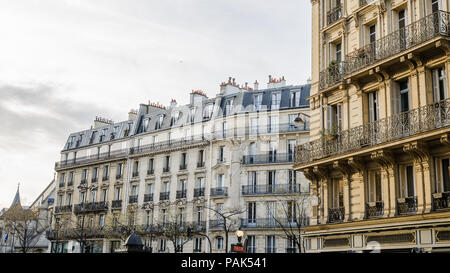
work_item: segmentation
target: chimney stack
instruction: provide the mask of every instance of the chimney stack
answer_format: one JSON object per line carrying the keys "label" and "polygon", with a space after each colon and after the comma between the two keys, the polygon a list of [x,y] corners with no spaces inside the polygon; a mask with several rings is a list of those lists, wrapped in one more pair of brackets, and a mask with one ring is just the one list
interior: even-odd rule
{"label": "chimney stack", "polygon": [[136,119],[136,118],[138,114],[138,110],[136,109],[131,109],[128,114],[128,120],[131,120],[129,121]]}
{"label": "chimney stack", "polygon": [[257,80],[254,82],[254,90],[258,90],[259,88],[259,84]]}
{"label": "chimney stack", "polygon": [[170,108],[175,108],[177,105],[177,101],[175,99],[171,99],[170,106]]}

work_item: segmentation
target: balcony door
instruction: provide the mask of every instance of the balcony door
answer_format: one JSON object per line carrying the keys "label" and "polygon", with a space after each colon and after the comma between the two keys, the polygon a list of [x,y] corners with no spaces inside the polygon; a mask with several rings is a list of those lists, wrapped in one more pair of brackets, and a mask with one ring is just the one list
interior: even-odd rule
{"label": "balcony door", "polygon": [[341,179],[333,179],[331,185],[332,183],[331,192],[331,208],[342,208],[344,207],[343,192],[343,180]]}
{"label": "balcony door", "polygon": [[397,90],[395,91],[393,97],[392,95],[393,101],[393,107],[394,109],[393,114],[398,114],[392,116],[393,120],[391,121],[398,127],[393,129],[401,136],[405,136],[409,134],[410,120],[410,98],[409,83],[407,79],[396,82],[396,86]]}
{"label": "balcony door", "polygon": [[288,161],[290,162],[294,160],[295,149],[297,141],[295,140],[288,140],[288,145],[287,143],[288,147],[287,146],[288,154]]}
{"label": "balcony door", "polygon": [[276,162],[277,158],[277,148],[278,144],[277,141],[270,141],[269,144],[269,162]]}
{"label": "balcony door", "polygon": [[256,171],[250,171],[248,174],[248,192],[251,193],[255,193],[256,191],[256,187],[257,183],[256,178]]}
{"label": "balcony door", "polygon": [[267,193],[275,192],[274,191],[276,183],[276,171],[268,171],[267,191]]}
{"label": "balcony door", "polygon": [[398,11],[398,28],[399,42],[400,50],[402,50],[406,49],[407,43],[407,32],[405,28],[407,24],[407,17],[406,10],[404,9]]}
{"label": "balcony door", "polygon": [[450,157],[445,157],[447,158],[441,158],[438,163],[438,168],[440,168],[440,170],[438,170],[438,181],[442,184],[440,185],[439,185],[443,192],[450,192]]}
{"label": "balcony door", "polygon": [[248,220],[248,224],[255,225],[256,223],[256,202],[249,202],[248,205],[247,215]]}
{"label": "balcony door", "polygon": [[381,171],[377,170],[379,171],[370,171],[368,177],[369,177],[368,184],[368,201],[371,202],[381,202],[382,200],[382,188]]}
{"label": "balcony door", "polygon": [[334,135],[338,134],[342,128],[342,105],[343,104],[340,103],[333,105],[328,105],[327,108],[327,134]]}
{"label": "balcony door", "polygon": [[269,223],[270,227],[274,226],[275,222],[275,202],[271,201],[272,202],[266,202],[266,212],[268,220],[268,225]]}
{"label": "balcony door", "polygon": [[405,166],[400,166],[400,178],[401,184],[400,182],[401,190],[400,188],[401,196],[402,197],[414,197],[415,195],[415,190],[414,173],[414,169],[413,165],[407,165]]}
{"label": "balcony door", "polygon": [[249,163],[253,163],[255,159],[256,153],[256,144],[257,143],[253,142],[251,144],[250,142],[249,149]]}

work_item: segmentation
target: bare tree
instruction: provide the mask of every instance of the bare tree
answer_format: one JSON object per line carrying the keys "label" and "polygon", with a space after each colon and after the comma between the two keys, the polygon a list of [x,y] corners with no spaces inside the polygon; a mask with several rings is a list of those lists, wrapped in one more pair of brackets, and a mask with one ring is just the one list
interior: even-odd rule
{"label": "bare tree", "polygon": [[21,205],[17,204],[6,211],[2,216],[6,229],[12,234],[14,239],[17,240],[17,244],[20,249],[22,253],[26,253],[37,244],[41,235],[46,231],[47,227],[39,219],[39,212],[34,210],[28,209],[23,209]]}
{"label": "bare tree", "polygon": [[301,194],[302,195],[291,196],[278,199],[276,212],[271,216],[277,227],[281,228],[284,234],[286,239],[291,241],[299,250],[299,252],[303,252],[305,248],[304,246],[304,242],[302,239],[302,229],[304,226],[309,224],[309,195]]}
{"label": "bare tree", "polygon": [[228,249],[229,233],[234,230],[238,228],[240,224],[240,215],[246,211],[245,209],[236,208],[232,209],[224,210],[220,210],[216,208],[210,207],[205,207],[214,212],[216,216],[217,220],[210,222],[210,228],[221,227],[225,234],[225,253],[228,253]]}

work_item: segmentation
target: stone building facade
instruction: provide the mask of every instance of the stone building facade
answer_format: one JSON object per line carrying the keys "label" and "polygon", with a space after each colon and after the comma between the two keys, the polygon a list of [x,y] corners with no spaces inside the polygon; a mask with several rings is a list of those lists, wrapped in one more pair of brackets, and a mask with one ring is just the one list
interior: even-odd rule
{"label": "stone building facade", "polygon": [[[138,110],[130,112],[128,120],[117,123],[97,117],[92,129],[71,134],[61,153],[61,161],[56,163],[57,183],[53,232],[49,234],[53,247],[53,252],[80,252],[80,242],[56,230],[69,230],[76,225],[86,227],[96,226],[102,228],[120,221],[128,226],[145,227],[168,222],[174,219],[181,223],[189,223],[202,232],[183,245],[182,252],[210,252],[209,241],[213,252],[224,252],[226,239],[223,229],[223,218],[218,217],[218,213],[239,212],[228,219],[234,223],[230,230],[228,245],[237,241],[234,232],[238,229],[244,230],[248,252],[299,252],[298,248],[286,235],[281,225],[297,230],[296,219],[302,219],[300,226],[307,225],[309,220],[309,183],[302,174],[292,171],[295,146],[306,143],[309,137],[309,105],[306,99],[309,95],[310,85],[286,85],[285,78],[275,79],[270,76],[266,89],[260,89],[257,81],[252,89],[247,84],[239,86],[232,77],[221,84],[219,93],[210,99],[201,91],[191,91],[189,104],[178,106],[174,99],[168,108],[155,103],[141,104]],[[112,252],[123,244],[120,238],[107,236],[98,231],[88,238],[90,252]],[[174,248],[167,238],[151,236],[143,232],[141,236],[143,243],[154,252],[173,252]],[[299,123],[293,122],[302,112],[306,117]],[[303,204],[297,207],[292,204]]]}
{"label": "stone building facade", "polygon": [[309,99],[311,110],[310,143],[296,147],[296,160],[294,169],[303,173],[311,182],[311,225],[305,228],[308,252],[345,251],[361,252],[376,249],[382,251],[448,251],[450,244],[450,184],[449,171],[450,149],[448,138],[450,132],[449,67],[449,49],[450,25],[449,2],[445,0],[381,0],[377,1],[355,0],[312,0],[312,85]]}

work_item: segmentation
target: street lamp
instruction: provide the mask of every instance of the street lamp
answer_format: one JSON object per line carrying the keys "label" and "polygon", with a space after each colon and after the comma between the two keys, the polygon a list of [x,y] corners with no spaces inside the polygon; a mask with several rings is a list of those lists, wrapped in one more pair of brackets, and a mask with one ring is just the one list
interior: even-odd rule
{"label": "street lamp", "polygon": [[242,242],[242,237],[244,236],[244,232],[240,230],[237,230],[235,234],[236,234],[238,240],[238,244],[241,245],[242,245],[241,240]]}
{"label": "street lamp", "polygon": [[297,116],[294,120],[295,123],[298,124],[304,123],[306,121],[301,117],[299,116],[302,115],[308,118],[310,118],[310,116],[301,112],[299,112]]}

